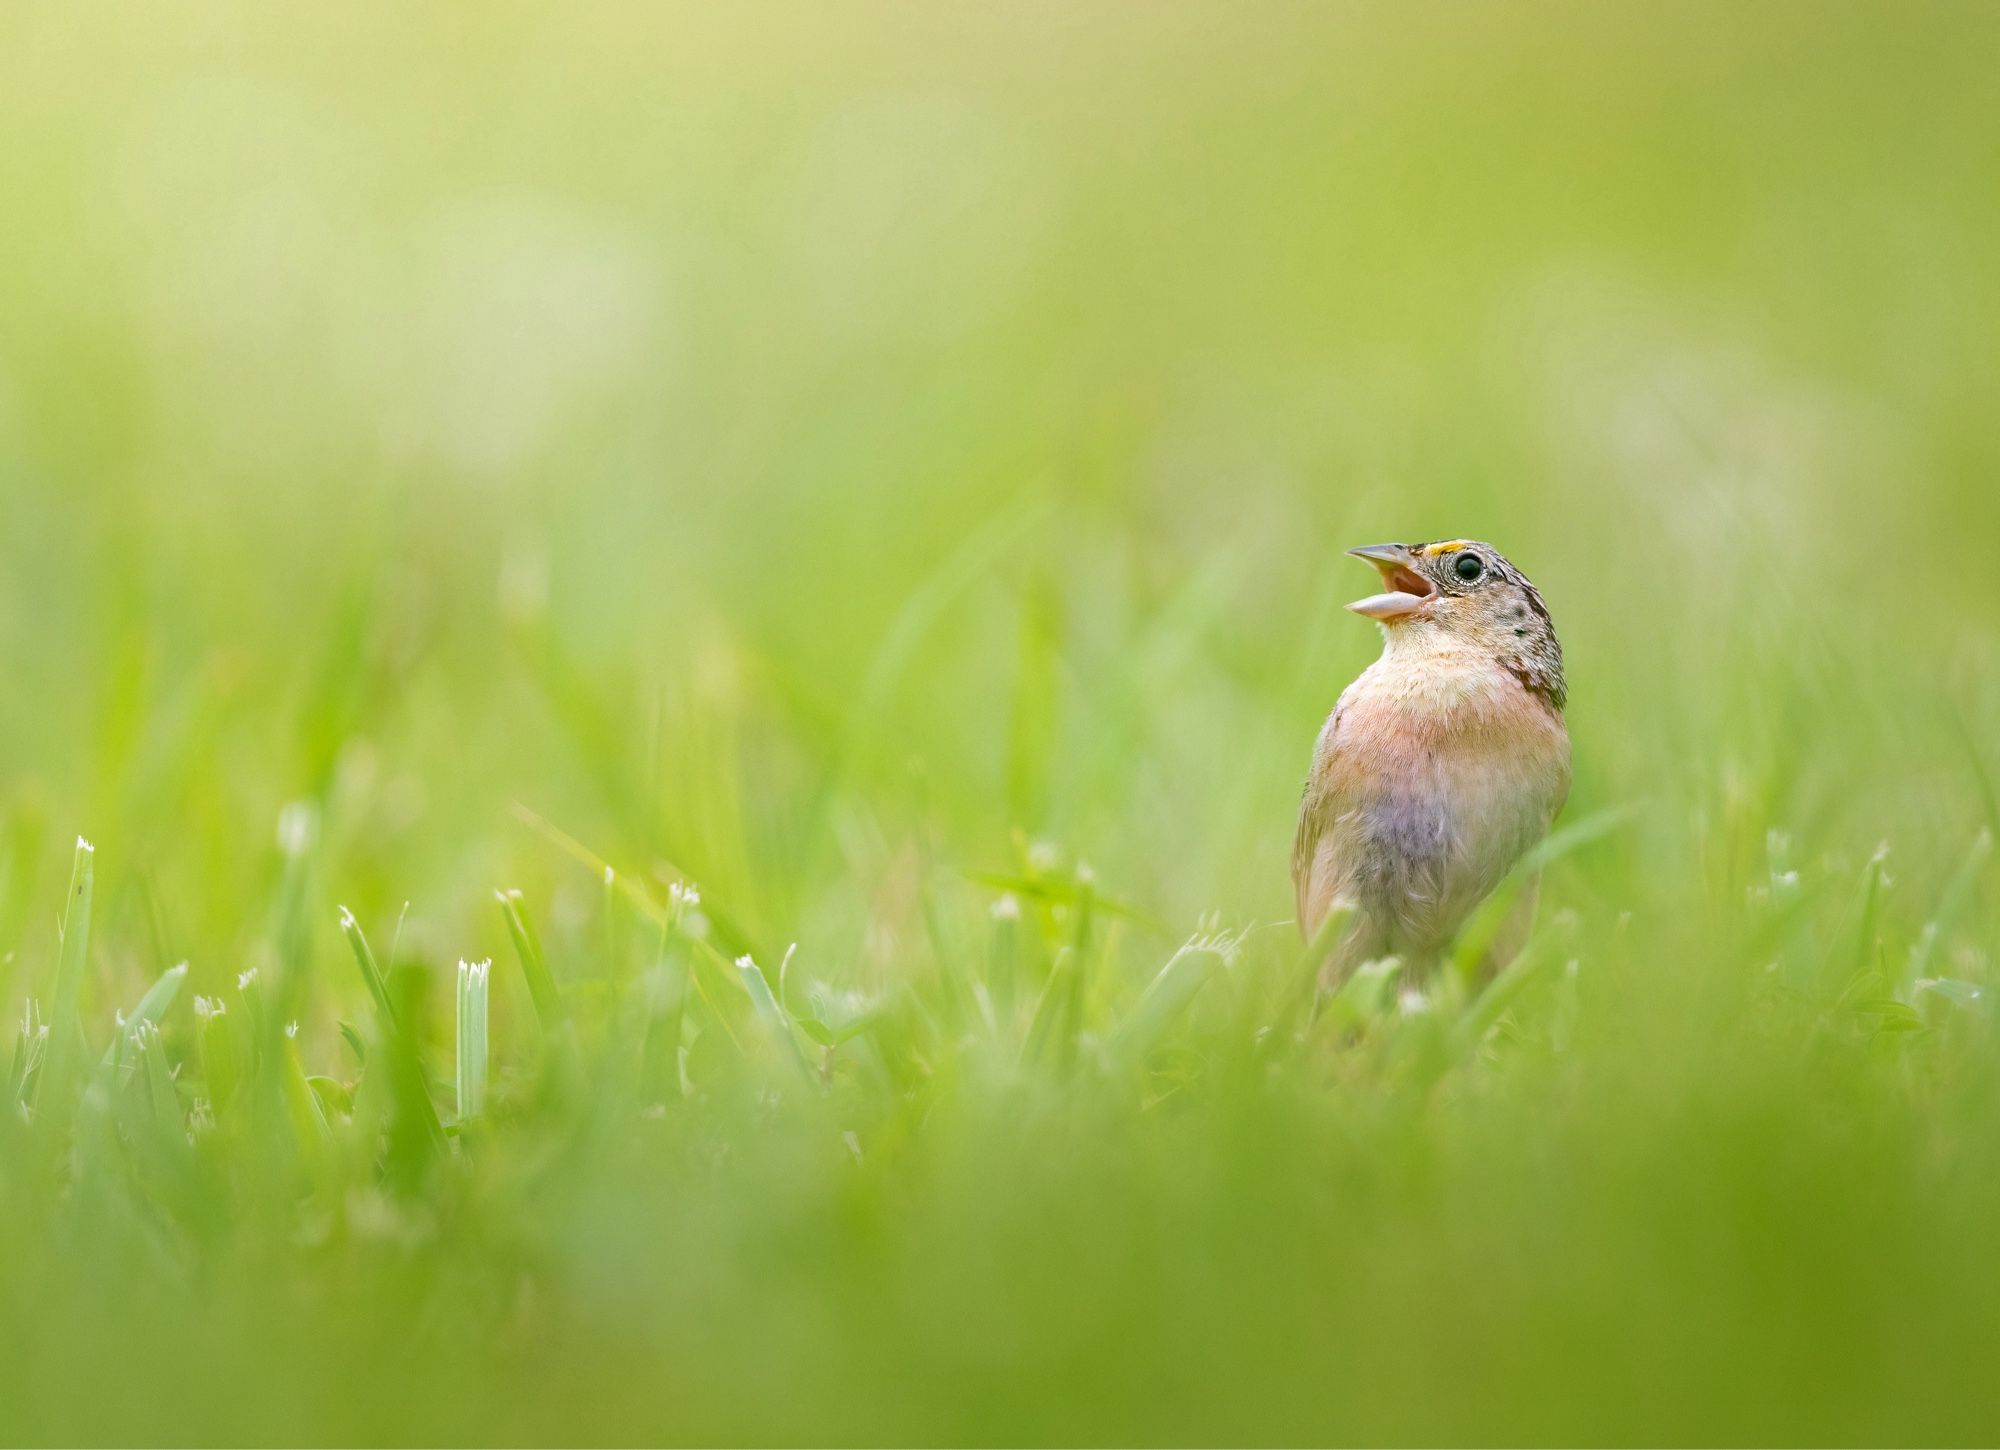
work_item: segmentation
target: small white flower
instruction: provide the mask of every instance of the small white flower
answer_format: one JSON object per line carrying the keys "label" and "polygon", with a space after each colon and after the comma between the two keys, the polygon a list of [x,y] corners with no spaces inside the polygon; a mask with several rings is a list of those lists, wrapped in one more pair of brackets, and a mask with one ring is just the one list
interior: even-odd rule
{"label": "small white flower", "polygon": [[288,1039],[295,1039],[299,1036],[300,1024],[296,1021],[292,1021],[287,1023],[284,1029],[285,1034]]}
{"label": "small white flower", "polygon": [[1009,921],[1018,920],[1021,916],[1021,904],[1018,897],[1012,893],[1005,893],[994,901],[990,909],[991,919]]}
{"label": "small white flower", "polygon": [[240,973],[237,980],[239,991],[247,992],[258,979],[258,969],[254,967]]}
{"label": "small white flower", "polygon": [[221,999],[197,995],[194,1000],[193,1009],[197,1017],[205,1021],[226,1015],[226,1005]]}
{"label": "small white flower", "polygon": [[687,908],[694,908],[701,904],[701,896],[698,887],[691,883],[673,883],[670,887],[670,899],[675,903]]}

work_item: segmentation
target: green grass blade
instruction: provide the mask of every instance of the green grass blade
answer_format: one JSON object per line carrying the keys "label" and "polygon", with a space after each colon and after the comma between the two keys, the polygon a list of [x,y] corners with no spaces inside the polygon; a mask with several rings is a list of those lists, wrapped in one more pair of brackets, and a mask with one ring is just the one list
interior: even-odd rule
{"label": "green grass blade", "polygon": [[456,1079],[457,1117],[462,1124],[476,1118],[484,1112],[488,1064],[487,1015],[490,961],[471,963],[461,960],[458,965]]}
{"label": "green grass blade", "polygon": [[738,978],[752,1005],[752,1018],[773,1050],[795,1064],[808,1078],[812,1077],[811,1067],[793,1032],[790,1016],[778,1002],[762,970],[751,957],[746,955],[737,959],[734,966]]}
{"label": "green grass blade", "polygon": [[421,1167],[422,1153],[414,1144],[442,1145],[444,1135],[424,1077],[418,1046],[376,959],[366,935],[352,912],[342,907],[340,920],[361,976],[376,1005],[381,1049],[391,1098],[402,1120],[416,1123],[419,1132],[391,1139],[406,1181],[412,1180]]}
{"label": "green grass blade", "polygon": [[1112,1039],[1113,1050],[1128,1061],[1137,1062],[1153,1051],[1184,1015],[1204,988],[1229,965],[1241,939],[1215,934],[1196,935],[1175,952],[1150,983]]}
{"label": "green grass blade", "polygon": [[197,995],[194,1003],[198,1052],[209,1103],[219,1122],[231,1112],[248,1069],[237,1033],[226,1005],[217,999]]}
{"label": "green grass blade", "polygon": [[88,965],[95,878],[94,846],[78,837],[60,933],[58,968],[53,988],[47,1051],[35,1092],[36,1112],[49,1120],[52,1131],[60,1131],[74,1107],[75,1081],[85,1047],[80,1010],[81,989]]}
{"label": "green grass blade", "polygon": [[[188,964],[183,962],[162,973],[123,1022],[127,1031],[142,1023],[157,1025],[177,996],[188,975]],[[115,1040],[101,1059],[100,1069],[111,1069],[121,1050],[121,1043]]]}
{"label": "green grass blade", "polygon": [[495,896],[544,1032],[552,1032],[562,1025],[565,1016],[562,997],[548,965],[540,942],[520,891],[496,891]]}
{"label": "green grass blade", "polygon": [[354,914],[344,906],[340,908],[340,926],[349,944],[360,974],[386,1032],[395,1028],[395,1013],[384,978],[366,935]]}

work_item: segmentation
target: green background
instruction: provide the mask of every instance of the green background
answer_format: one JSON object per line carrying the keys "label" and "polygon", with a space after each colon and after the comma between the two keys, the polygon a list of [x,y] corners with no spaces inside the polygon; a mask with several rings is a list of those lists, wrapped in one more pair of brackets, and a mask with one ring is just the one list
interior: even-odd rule
{"label": "green background", "polygon": [[[0,988],[95,1062],[160,973],[190,964],[159,1024],[169,1099],[126,1063],[0,1129],[0,1437],[33,1441],[1990,1441],[2000,1434],[2000,1078],[1991,1013],[1999,763],[2000,10],[1980,5],[281,5],[11,6],[0,39]],[[1446,981],[1419,1012],[1366,993],[1308,1017],[1286,863],[1311,738],[1378,639],[1338,606],[1371,586],[1347,545],[1442,536],[1491,539],[1544,589],[1569,656],[1577,782],[1535,945],[1500,997]],[[494,956],[492,1110],[460,1126],[453,1097],[452,966]],[[57,927],[74,835],[96,842],[91,942],[63,1018]],[[565,1002],[566,1025],[540,1023],[493,890],[520,889]],[[405,1012],[406,1078],[339,927],[343,903],[369,932]],[[237,978],[250,969],[301,1026],[289,1067]],[[654,920],[674,881],[698,881],[705,911],[662,936]],[[206,1035],[193,996],[227,1003],[234,1046]],[[451,1145],[411,1136],[430,1101]]]}

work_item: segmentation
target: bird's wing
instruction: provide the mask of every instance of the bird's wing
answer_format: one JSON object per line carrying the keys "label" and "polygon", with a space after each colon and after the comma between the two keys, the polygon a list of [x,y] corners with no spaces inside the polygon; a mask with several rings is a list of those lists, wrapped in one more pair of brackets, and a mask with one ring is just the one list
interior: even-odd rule
{"label": "bird's wing", "polygon": [[1550,812],[1550,826],[1559,817],[1567,805],[1572,785],[1572,767],[1568,734],[1565,726],[1562,735],[1562,747],[1557,785],[1553,795],[1553,807]]}
{"label": "bird's wing", "polygon": [[1336,760],[1340,746],[1339,735],[1345,699],[1328,718],[1316,748],[1312,771],[1305,786],[1294,841],[1291,865],[1295,888],[1296,919],[1301,933],[1310,940],[1322,913],[1314,911],[1315,899],[1323,895],[1319,863],[1321,842],[1338,813]]}
{"label": "bird's wing", "polygon": [[1316,807],[1314,783],[1309,781],[1302,801],[1291,858],[1291,868],[1295,889],[1296,921],[1302,935],[1311,938],[1308,909],[1313,875],[1312,865],[1322,831],[1321,813]]}

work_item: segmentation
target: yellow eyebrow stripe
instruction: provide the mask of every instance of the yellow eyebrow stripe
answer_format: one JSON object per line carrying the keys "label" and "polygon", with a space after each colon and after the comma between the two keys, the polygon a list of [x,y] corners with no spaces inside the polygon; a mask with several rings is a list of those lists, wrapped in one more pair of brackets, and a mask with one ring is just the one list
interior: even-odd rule
{"label": "yellow eyebrow stripe", "polygon": [[1423,552],[1426,556],[1446,554],[1464,550],[1470,546],[1470,540],[1457,540],[1448,542],[1441,542],[1428,546]]}

